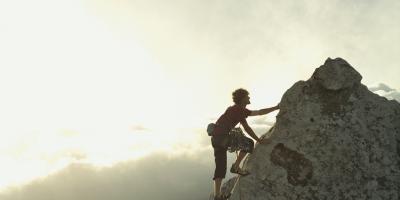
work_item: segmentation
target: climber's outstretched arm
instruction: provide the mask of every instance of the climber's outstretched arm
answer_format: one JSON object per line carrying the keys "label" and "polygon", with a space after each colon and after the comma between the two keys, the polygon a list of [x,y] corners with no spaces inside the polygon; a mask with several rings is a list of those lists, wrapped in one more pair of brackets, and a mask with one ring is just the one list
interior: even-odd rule
{"label": "climber's outstretched arm", "polygon": [[257,110],[251,111],[250,116],[264,115],[274,111],[278,109],[279,109],[279,103],[278,105],[273,107]]}

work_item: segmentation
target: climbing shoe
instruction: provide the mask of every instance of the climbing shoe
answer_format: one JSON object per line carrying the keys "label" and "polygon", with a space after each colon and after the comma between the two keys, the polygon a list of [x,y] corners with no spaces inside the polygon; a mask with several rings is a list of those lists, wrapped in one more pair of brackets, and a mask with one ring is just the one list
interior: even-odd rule
{"label": "climbing shoe", "polygon": [[229,193],[227,194],[223,194],[220,196],[216,196],[215,195],[214,200],[228,200],[231,194]]}
{"label": "climbing shoe", "polygon": [[240,167],[236,168],[234,166],[234,164],[233,164],[230,169],[230,172],[233,173],[238,174],[242,176],[245,176],[250,174],[251,173],[246,170],[241,169]]}

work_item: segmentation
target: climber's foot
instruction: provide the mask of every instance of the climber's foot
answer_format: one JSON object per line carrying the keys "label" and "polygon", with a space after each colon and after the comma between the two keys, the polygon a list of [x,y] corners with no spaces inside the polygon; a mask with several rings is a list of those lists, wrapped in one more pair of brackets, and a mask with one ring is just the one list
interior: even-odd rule
{"label": "climber's foot", "polygon": [[226,194],[224,194],[217,196],[214,197],[214,200],[225,200],[229,199],[230,195],[230,193]]}
{"label": "climber's foot", "polygon": [[234,163],[231,167],[230,171],[231,173],[235,173],[240,175],[245,176],[249,174],[251,173],[246,170],[244,170],[239,167],[235,167]]}

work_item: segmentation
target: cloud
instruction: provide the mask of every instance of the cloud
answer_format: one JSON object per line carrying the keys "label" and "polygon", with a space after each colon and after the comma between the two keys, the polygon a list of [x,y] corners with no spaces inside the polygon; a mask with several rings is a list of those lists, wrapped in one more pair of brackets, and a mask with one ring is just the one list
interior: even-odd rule
{"label": "cloud", "polygon": [[369,90],[375,93],[388,99],[389,100],[393,100],[393,99],[399,102],[400,102],[400,92],[397,90],[392,88],[385,84],[381,83],[377,84],[373,84],[369,86],[368,87]]}
{"label": "cloud", "polygon": [[[178,74],[185,75],[190,81],[198,77],[200,81],[205,76],[209,77],[208,82],[219,79],[229,71],[230,75],[237,78],[230,80],[224,78],[225,85],[246,84],[246,80],[264,77],[270,81],[264,81],[264,88],[272,89],[278,87],[280,91],[291,86],[293,81],[304,78],[308,78],[310,73],[327,57],[343,57],[359,69],[365,80],[388,80],[393,85],[399,85],[400,81],[396,77],[399,71],[398,65],[395,61],[399,51],[399,46],[391,45],[400,41],[399,32],[400,22],[392,19],[398,19],[400,15],[398,11],[400,7],[399,1],[393,0],[372,1],[316,0],[285,1],[279,2],[266,0],[242,1],[238,0],[204,1],[190,1],[175,0],[167,2],[156,0],[123,1],[123,8],[120,3],[105,4],[106,10],[114,8],[114,12],[108,12],[120,17],[120,31],[126,31],[125,22],[135,29],[147,47],[151,48],[154,55],[171,69]],[[182,83],[187,85],[189,81],[182,79]],[[187,66],[191,66],[191,70],[184,70]],[[271,86],[272,81],[278,84]]]}
{"label": "cloud", "polygon": [[265,115],[261,117],[258,117],[254,119],[251,120],[250,123],[256,125],[262,125],[273,126],[274,124],[273,120],[272,120],[266,116]]}
{"label": "cloud", "polygon": [[[178,153],[162,152],[164,153],[154,153],[138,160],[133,160],[120,162],[110,167],[97,167],[93,165],[84,163],[76,163],[72,164],[58,172],[44,178],[38,179],[28,184],[18,187],[13,187],[8,189],[0,194],[0,200],[51,200],[55,199],[60,200],[108,200],[112,199],[125,200],[157,200],[161,199],[166,200],[198,200],[207,199],[212,191],[213,184],[212,179],[214,171],[214,161],[213,150],[211,146],[210,138],[199,130],[196,134],[204,134],[198,142],[196,149],[190,150],[185,146],[181,146],[182,151]],[[268,129],[264,126],[254,126],[254,131],[259,135],[265,133]],[[228,153],[228,168],[237,156],[234,153]],[[225,181],[234,176],[228,170]],[[76,154],[77,162],[84,155]]]}
{"label": "cloud", "polygon": [[19,188],[13,188],[0,195],[0,199],[5,200],[48,200],[52,199],[63,200],[108,200],[112,199],[125,200],[157,200],[161,199],[166,200],[172,200],[203,199],[207,198],[212,189],[212,174],[214,170],[212,152],[208,151],[195,155],[182,155],[179,157],[169,157],[163,154],[156,154],[137,161],[129,161],[120,163],[108,168],[97,168],[91,165],[85,164],[72,164],[58,173],[49,176],[26,185]]}
{"label": "cloud", "polygon": [[371,91],[374,92],[381,90],[386,92],[390,92],[396,90],[392,88],[391,88],[385,84],[381,83],[377,84],[371,85],[367,88]]}

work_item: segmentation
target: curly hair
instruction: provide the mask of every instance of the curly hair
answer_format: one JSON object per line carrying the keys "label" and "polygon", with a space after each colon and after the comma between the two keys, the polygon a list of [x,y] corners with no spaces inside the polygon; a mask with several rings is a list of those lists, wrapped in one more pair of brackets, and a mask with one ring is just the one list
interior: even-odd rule
{"label": "curly hair", "polygon": [[233,101],[235,104],[239,104],[243,98],[244,97],[248,95],[249,93],[248,91],[242,88],[238,88],[240,89],[236,89],[232,94],[232,97]]}

